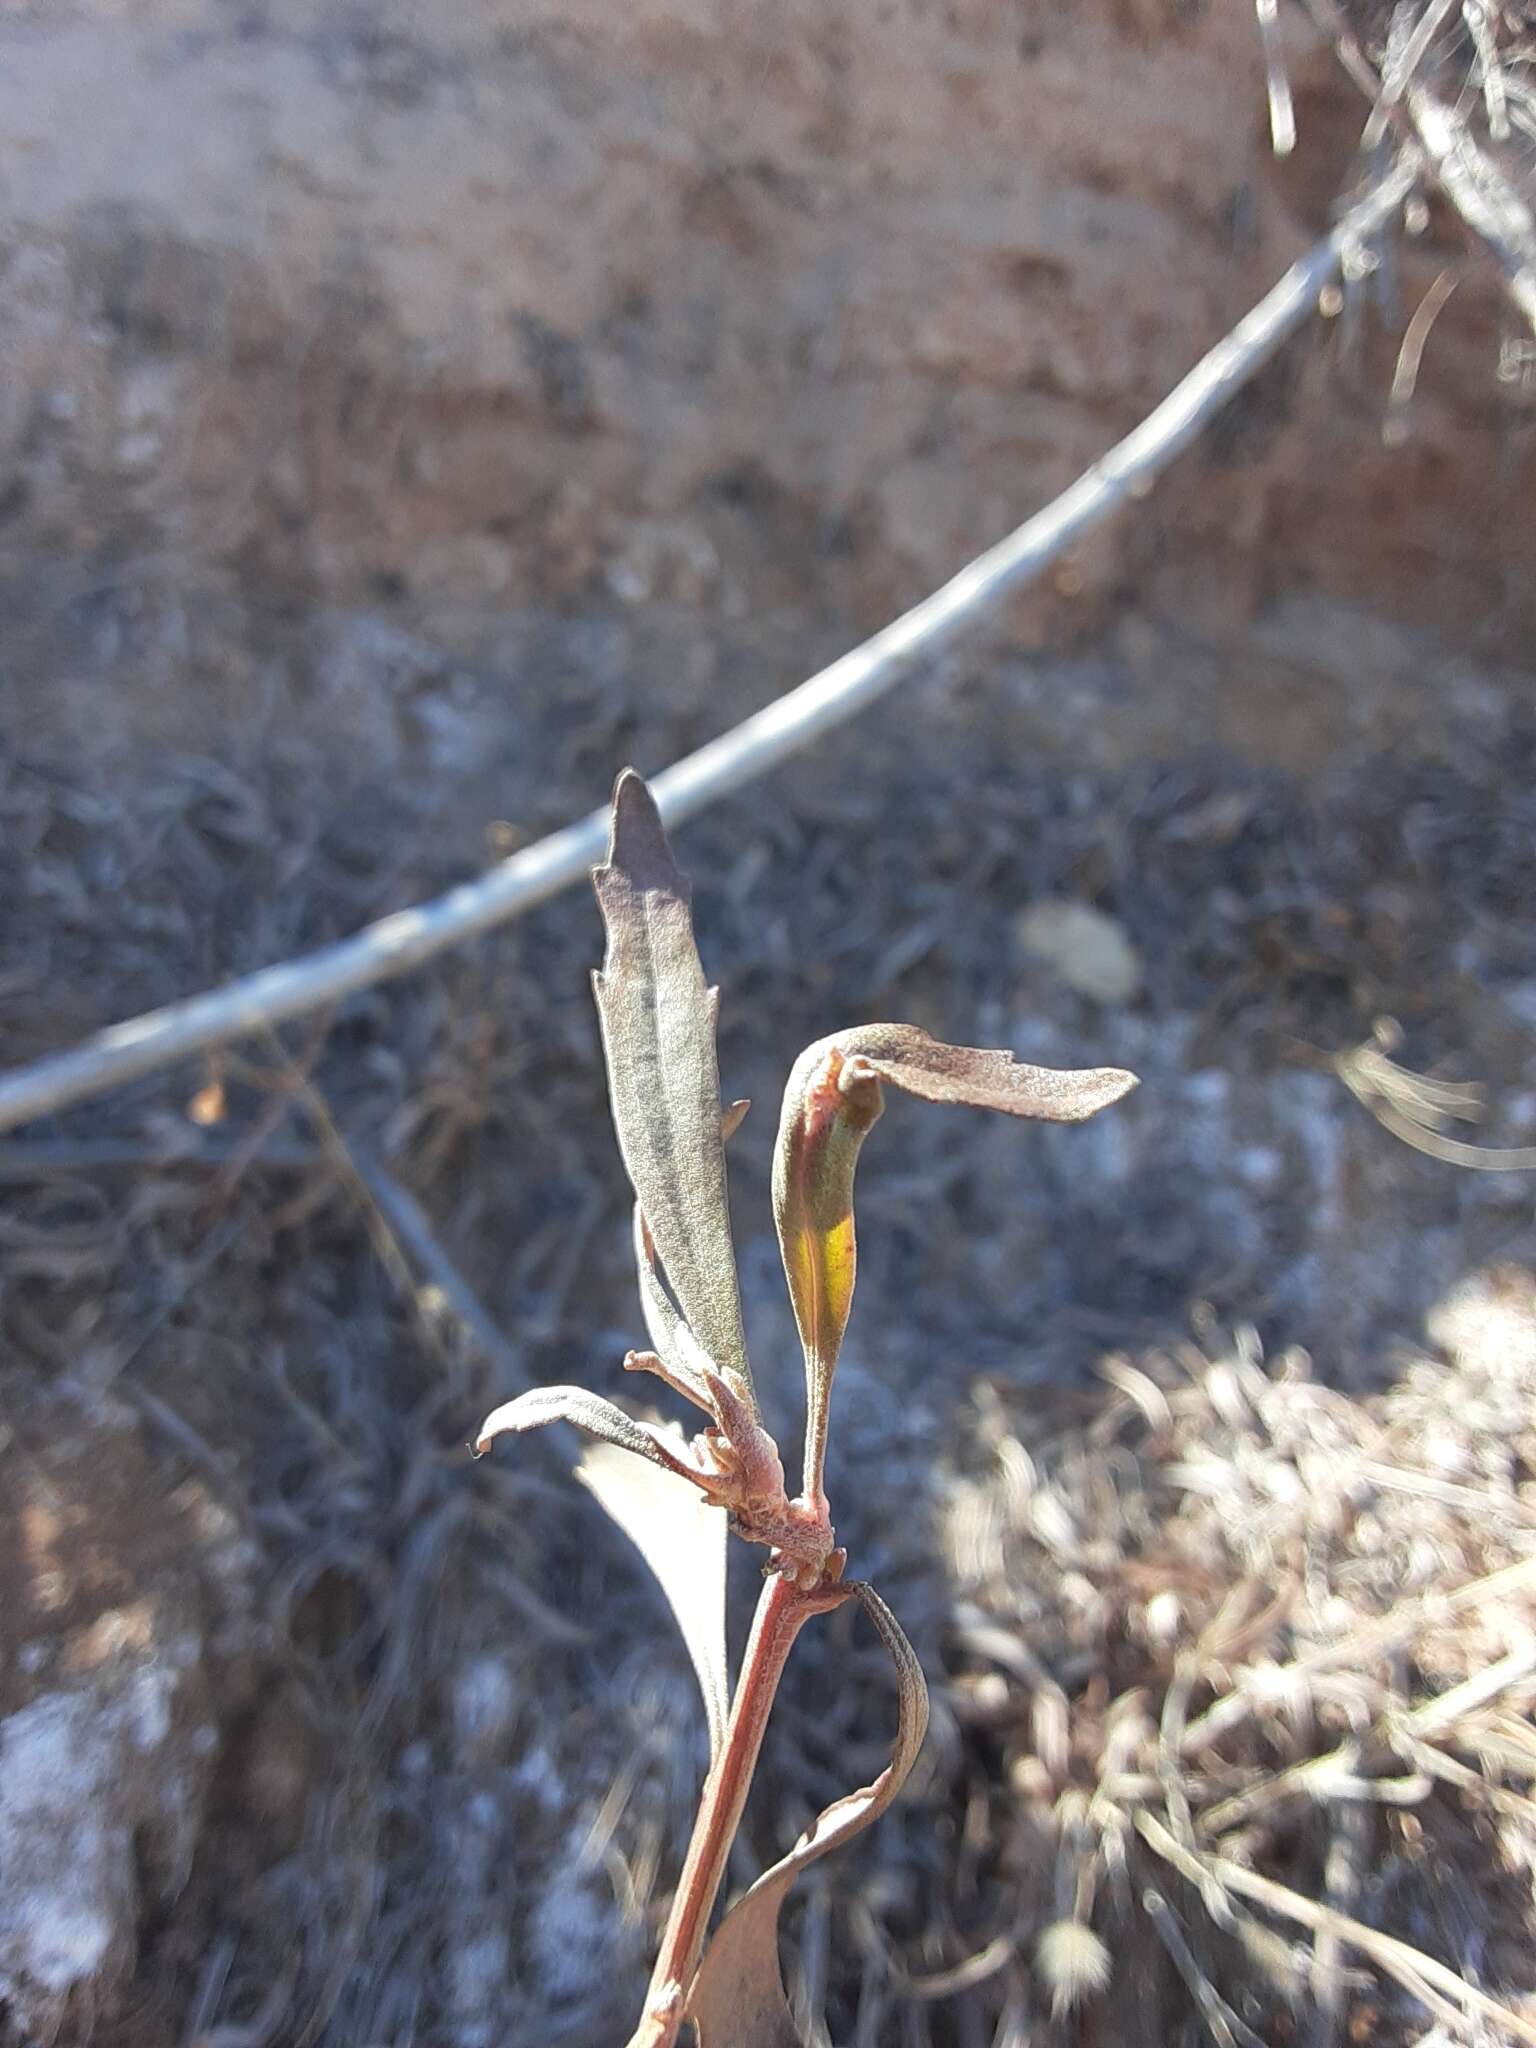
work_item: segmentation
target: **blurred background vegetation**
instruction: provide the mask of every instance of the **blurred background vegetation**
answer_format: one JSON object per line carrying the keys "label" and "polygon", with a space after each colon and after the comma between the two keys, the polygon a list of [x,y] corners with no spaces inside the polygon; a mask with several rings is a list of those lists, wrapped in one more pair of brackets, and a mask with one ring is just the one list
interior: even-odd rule
{"label": "blurred background vegetation", "polygon": [[[1487,1084],[1492,1144],[1536,1133],[1535,341],[1462,218],[1433,190],[1150,497],[867,717],[678,831],[707,971],[720,982],[722,1085],[757,1104],[731,1148],[737,1237],[759,1388],[791,1440],[801,1377],[766,1196],[778,1093],[804,1043],[879,1015],[1050,1064],[1134,1067],[1139,1093],[1084,1130],[1026,1129],[894,1103],[861,1178],[861,1284],[838,1384],[831,1478],[840,1536],[909,1626],[934,1691],[934,1734],[908,1800],[790,1913],[789,1970],[809,2039],[864,2044],[1308,2040],[1534,2039],[1536,1315],[1529,1175],[1473,1172],[1408,1149],[1365,1112],[1330,1063],[1392,1015],[1410,1069]],[[1248,308],[1353,188],[1366,103],[1313,13],[1283,9],[1275,32],[1298,142],[1275,156],[1254,12],[1225,0],[632,2],[470,0],[430,17],[393,0],[9,0],[0,10],[0,554],[7,687],[0,702],[0,1023],[7,1066],[410,905],[597,805],[626,761],[654,773],[874,629],[1068,484]],[[334,1010],[34,1123],[0,1144],[0,2022],[14,2039],[116,2048],[611,2043],[632,2020],[705,1755],[693,1682],[638,1558],[538,1447],[472,1468],[465,1439],[519,1381],[576,1380],[613,1392],[640,1325],[590,992],[599,920],[583,890]],[[745,1877],[878,1761],[893,1715],[880,1659],[836,1620],[797,1653],[735,1875]],[[1528,12],[1440,7],[1416,76],[1527,198],[1533,186]],[[1498,2020],[1302,1917],[1297,1898],[1409,1943],[1504,2009]],[[1081,2002],[1042,1933],[1066,1918],[1109,1946],[1109,1989]],[[1379,55],[1423,18],[1362,4],[1344,20]]]}

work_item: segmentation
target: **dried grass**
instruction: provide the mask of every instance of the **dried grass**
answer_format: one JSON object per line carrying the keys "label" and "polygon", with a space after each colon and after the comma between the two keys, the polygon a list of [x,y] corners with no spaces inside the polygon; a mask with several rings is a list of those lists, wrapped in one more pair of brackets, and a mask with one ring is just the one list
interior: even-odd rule
{"label": "dried grass", "polygon": [[1044,2019],[1066,1976],[1055,1949],[1061,1912],[1097,1930],[1127,2002],[1096,2039],[1174,2039],[1197,2015],[1215,2038],[1414,2039],[1432,2017],[1455,2038],[1536,2039],[1531,1893],[1536,1845],[1536,1280],[1512,1267],[1465,1287],[1437,1315],[1449,1362],[1420,1358],[1380,1397],[1351,1399],[1318,1384],[1299,1350],[1266,1365],[1255,1336],[1108,1363],[1112,1397],[1099,1412],[1040,1418],[997,1389],[982,1390],[945,1517],[956,1588],[954,1701],[961,1724],[995,1749],[1001,1787],[987,1796],[986,1851],[1005,1880],[1021,1861],[1057,1868],[1053,1893],[1017,1891],[1003,1928],[1015,1958],[991,1993]]}

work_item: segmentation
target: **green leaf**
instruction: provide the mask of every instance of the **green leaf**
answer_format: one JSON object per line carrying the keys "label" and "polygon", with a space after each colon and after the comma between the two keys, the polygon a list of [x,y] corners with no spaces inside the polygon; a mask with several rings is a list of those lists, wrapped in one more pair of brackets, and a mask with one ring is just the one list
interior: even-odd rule
{"label": "green leaf", "polygon": [[673,859],[654,800],[638,774],[627,769],[616,782],[609,861],[592,876],[608,939],[603,969],[594,978],[615,1126],[624,1163],[672,1293],[700,1346],[749,1401],[751,1388],[729,1219],[715,1028],[715,995],[706,985],[693,936],[689,886]]}
{"label": "green leaf", "polygon": [[883,1083],[923,1099],[995,1109],[1017,1116],[1063,1122],[1081,1121],[1134,1088],[1137,1077],[1118,1069],[1058,1071],[1017,1063],[1009,1052],[944,1045],[916,1027],[879,1024],[851,1029],[815,1043],[798,1059],[786,1088],[774,1164],[774,1204],[781,1251],[805,1356],[807,1395],[804,1494],[813,1503],[820,1495],[832,1378],[851,1306],[856,1270],[856,1245],[852,1199],[856,1164],[864,1139],[883,1110]]}
{"label": "green leaf", "polygon": [[898,1726],[890,1764],[873,1783],[830,1805],[789,1853],[759,1879],[725,1917],[708,1948],[689,1995],[685,2012],[696,2028],[699,2048],[802,2048],[783,1987],[778,1948],[779,1918],[789,1889],[801,1871],[869,1826],[894,1801],[920,1750],[927,1727],[928,1699],[921,1668],[908,1640],[881,1597],[865,1582],[848,1582],[847,1593],[859,1600],[892,1657],[897,1679]]}
{"label": "green leaf", "polygon": [[711,1405],[703,1382],[691,1368],[693,1353],[690,1349],[685,1363],[685,1324],[680,1319],[656,1271],[654,1246],[638,1203],[633,1209],[633,1245],[643,1317],[653,1350],[669,1383],[707,1411]]}

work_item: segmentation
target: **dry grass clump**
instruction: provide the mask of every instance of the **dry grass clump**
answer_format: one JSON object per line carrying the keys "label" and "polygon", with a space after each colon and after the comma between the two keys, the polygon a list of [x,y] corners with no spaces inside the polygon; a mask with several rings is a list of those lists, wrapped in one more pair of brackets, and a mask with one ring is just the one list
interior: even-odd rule
{"label": "dry grass clump", "polygon": [[[998,2043],[1020,2043],[1038,2018],[1095,2007],[1094,2040],[1373,2040],[1536,2039],[1536,1963],[1529,1937],[1536,1817],[1536,1280],[1510,1267],[1470,1282],[1442,1304],[1430,1329],[1448,1362],[1416,1358],[1385,1394],[1357,1400],[1319,1385],[1301,1351],[1265,1363],[1255,1336],[1104,1365],[1112,1398],[1043,1428],[1013,1397],[982,1390],[966,1462],[945,1512],[957,1587],[955,1707],[979,1766],[967,1829],[1007,1916],[972,1943]],[[962,1992],[964,1966],[933,1988]]]}

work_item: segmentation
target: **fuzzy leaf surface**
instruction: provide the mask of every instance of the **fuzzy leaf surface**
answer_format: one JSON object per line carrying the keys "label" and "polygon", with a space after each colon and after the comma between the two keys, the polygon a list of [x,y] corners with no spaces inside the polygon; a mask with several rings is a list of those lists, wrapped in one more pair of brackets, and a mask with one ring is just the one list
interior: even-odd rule
{"label": "fuzzy leaf surface", "polygon": [[576,1468],[577,1476],[638,1549],[658,1581],[682,1633],[703,1696],[713,1763],[724,1740],[729,1688],[726,1640],[727,1515],[723,1509],[709,1505],[694,1488],[666,1471],[627,1455],[612,1443],[596,1442],[585,1448]]}
{"label": "fuzzy leaf surface", "polygon": [[862,1057],[883,1081],[924,1100],[990,1109],[1021,1117],[1056,1122],[1080,1122],[1122,1098],[1137,1085],[1137,1076],[1121,1069],[1055,1070],[1018,1062],[1009,1051],[946,1045],[913,1025],[870,1025],[839,1034],[834,1041],[847,1055]]}
{"label": "fuzzy leaf surface", "polygon": [[592,875],[607,934],[604,966],[594,977],[615,1127],[624,1162],[668,1283],[692,1331],[719,1369],[751,1390],[729,1219],[715,1027],[716,995],[706,985],[692,930],[690,888],[674,860],[653,798],[637,772],[626,769],[615,786],[609,860]]}
{"label": "fuzzy leaf surface", "polygon": [[656,1271],[654,1248],[640,1207],[636,1203],[633,1213],[633,1245],[643,1318],[652,1347],[673,1374],[680,1366],[680,1318]]}
{"label": "fuzzy leaf surface", "polygon": [[495,1409],[483,1424],[474,1447],[476,1457],[484,1455],[497,1436],[507,1433],[522,1433],[560,1421],[568,1422],[596,1438],[698,1484],[697,1477],[666,1436],[652,1426],[639,1421],[614,1404],[580,1387],[553,1386],[534,1389]]}
{"label": "fuzzy leaf surface", "polygon": [[803,2048],[784,1992],[778,1946],[779,1919],[786,1895],[801,1871],[869,1826],[894,1801],[920,1750],[927,1727],[928,1699],[921,1668],[909,1642],[881,1597],[866,1583],[850,1581],[846,1591],[861,1603],[891,1655],[897,1676],[898,1724],[891,1762],[875,1781],[829,1806],[789,1853],[760,1878],[725,1916],[694,1979],[685,2010],[696,2029],[699,2048]]}

